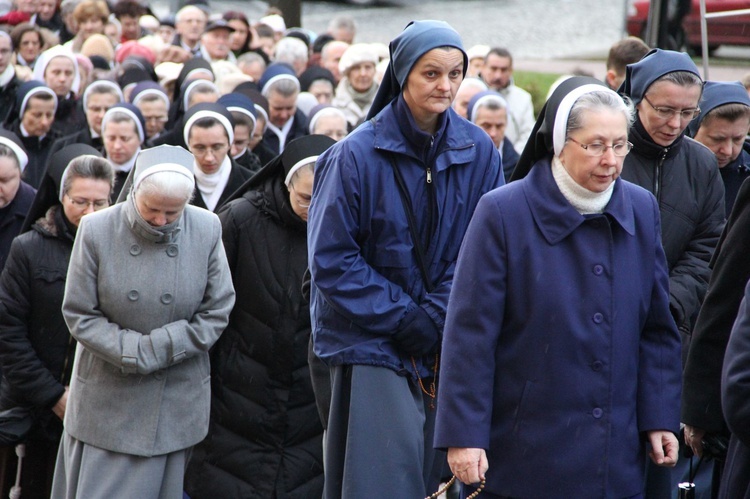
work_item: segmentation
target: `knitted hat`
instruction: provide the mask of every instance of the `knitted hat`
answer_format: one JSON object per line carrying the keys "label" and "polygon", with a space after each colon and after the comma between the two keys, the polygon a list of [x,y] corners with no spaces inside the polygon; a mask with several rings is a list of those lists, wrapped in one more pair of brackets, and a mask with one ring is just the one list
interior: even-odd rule
{"label": "knitted hat", "polygon": [[355,43],[357,44],[350,45],[343,54],[339,62],[339,71],[341,75],[347,75],[348,72],[354,65],[369,62],[374,65],[378,63],[379,61],[378,55],[370,44],[362,43]]}

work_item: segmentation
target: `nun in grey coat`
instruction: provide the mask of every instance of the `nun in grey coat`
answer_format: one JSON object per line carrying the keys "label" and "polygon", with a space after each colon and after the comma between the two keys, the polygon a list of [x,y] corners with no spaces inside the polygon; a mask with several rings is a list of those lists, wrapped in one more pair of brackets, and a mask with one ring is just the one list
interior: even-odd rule
{"label": "nun in grey coat", "polygon": [[163,146],[142,151],[136,160],[133,187],[126,201],[82,220],[73,249],[63,304],[63,315],[72,334],[78,343],[53,488],[52,498],[132,497],[155,498],[179,498],[181,494],[188,450],[207,435],[210,403],[209,350],[226,327],[235,296],[223,246],[219,219],[213,213],[187,205],[194,190],[193,155],[179,147]]}

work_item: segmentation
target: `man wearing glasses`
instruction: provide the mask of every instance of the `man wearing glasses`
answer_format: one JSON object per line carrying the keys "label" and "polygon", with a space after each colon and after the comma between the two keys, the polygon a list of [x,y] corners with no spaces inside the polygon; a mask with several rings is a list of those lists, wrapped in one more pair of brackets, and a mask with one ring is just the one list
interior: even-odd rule
{"label": "man wearing glasses", "polygon": [[[683,338],[683,358],[689,344],[690,334],[704,295],[710,275],[709,261],[717,244],[724,223],[724,190],[715,156],[706,148],[683,134],[692,119],[700,113],[699,105],[703,84],[697,68],[687,54],[655,49],[638,62],[627,66],[626,78],[619,91],[633,100],[638,114],[629,139],[635,146],[625,160],[622,177],[647,189],[655,195],[660,205],[662,240],[670,272],[670,309]],[[669,470],[652,467],[649,471],[646,497],[667,497],[672,492]]]}

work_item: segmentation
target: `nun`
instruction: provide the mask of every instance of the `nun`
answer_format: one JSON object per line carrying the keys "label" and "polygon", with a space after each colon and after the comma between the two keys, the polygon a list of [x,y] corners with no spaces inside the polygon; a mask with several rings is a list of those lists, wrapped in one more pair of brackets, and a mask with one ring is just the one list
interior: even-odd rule
{"label": "nun", "polygon": [[469,64],[459,34],[444,21],[415,21],[390,43],[390,65],[365,122],[353,133],[318,157],[308,220],[309,259],[311,275],[311,312],[315,354],[331,367],[332,391],[326,443],[325,498],[423,497],[436,490],[444,471],[445,454],[433,449],[435,400],[442,331],[458,251],[470,219],[481,196],[504,183],[498,153],[489,136],[451,110],[451,103]]}
{"label": "nun", "polygon": [[18,112],[16,119],[8,125],[7,129],[19,138],[28,156],[28,162],[23,171],[23,180],[36,189],[39,186],[43,177],[48,157],[54,142],[60,137],[60,133],[53,128],[58,103],[58,99],[54,91],[42,83],[32,80],[20,85],[17,93],[15,108]]}
{"label": "nun", "polygon": [[132,169],[145,139],[145,125],[143,117],[139,109],[130,103],[119,103],[109,108],[104,115],[101,126],[105,155],[115,170],[115,185],[113,191],[113,199],[117,199],[123,189],[124,183]]}
{"label": "nun", "polygon": [[54,128],[62,135],[66,135],[72,130],[77,130],[80,125],[84,125],[86,120],[83,111],[79,108],[77,95],[81,86],[81,77],[79,72],[78,61],[72,51],[59,45],[57,45],[41,53],[35,64],[32,79],[43,83],[54,91],[58,100],[58,104],[55,116]]}
{"label": "nun", "polygon": [[246,183],[218,213],[222,223],[222,236],[237,295],[237,303],[226,330],[212,351],[212,400],[211,423],[208,438],[194,449],[185,490],[194,499],[221,497],[321,497],[323,485],[322,427],[318,415],[307,354],[310,332],[309,306],[302,294],[301,284],[307,265],[307,214],[313,187],[313,173],[317,157],[335,142],[327,137],[315,135],[298,138],[288,144],[284,152]]}
{"label": "nun", "polygon": [[193,155],[179,147],[163,146],[142,151],[136,160],[132,187],[125,202],[83,218],[77,230],[61,310],[72,335],[78,342],[64,420],[64,431],[58,456],[52,498],[122,497],[181,498],[189,449],[205,437],[209,424],[210,390],[209,350],[225,328],[234,302],[234,292],[221,236],[221,223],[215,214],[188,205],[194,189]]}
{"label": "nun", "polygon": [[[21,235],[14,240],[6,266],[0,278],[0,299],[3,305],[0,315],[0,364],[3,374],[0,384],[0,411],[19,406],[29,408],[33,422],[24,443],[26,447],[20,484],[25,497],[49,497],[57,452],[61,437],[76,344],[63,318],[61,307],[70,257],[77,229],[83,217],[108,207],[114,176],[111,165],[92,147],[82,144],[72,144],[51,155],[50,163],[24,224]],[[4,448],[3,452],[8,453],[13,448]]]}
{"label": "nun", "polygon": [[0,129],[0,271],[3,268],[11,246],[12,241],[20,232],[25,218],[31,206],[36,192],[34,188],[21,179],[28,162],[28,156],[20,140],[13,133]]}
{"label": "nun", "polygon": [[497,148],[501,158],[505,180],[509,182],[518,160],[519,156],[510,140],[506,140],[505,135],[508,119],[508,103],[500,93],[490,90],[476,93],[469,101],[467,109],[468,119],[481,128],[488,134]]}
{"label": "nun", "polygon": [[483,487],[481,497],[574,497],[578,498],[641,497],[647,456],[657,465],[671,467],[677,462],[681,368],[680,363],[680,338],[669,309],[669,276],[660,237],[659,208],[652,194],[619,178],[630,145],[628,135],[634,107],[594,78],[574,77],[562,83],[545,104],[513,175],[520,179],[483,197],[468,228],[455,271],[444,332],[435,445],[448,450],[448,462],[456,478],[463,483],[463,498]]}
{"label": "nun", "polygon": [[231,145],[231,155],[232,159],[245,168],[255,174],[262,166],[260,158],[252,151],[249,148],[251,139],[257,124],[257,112],[254,104],[252,100],[244,94],[232,92],[224,95],[218,99],[218,103],[225,106],[232,116],[234,121],[234,139]]}

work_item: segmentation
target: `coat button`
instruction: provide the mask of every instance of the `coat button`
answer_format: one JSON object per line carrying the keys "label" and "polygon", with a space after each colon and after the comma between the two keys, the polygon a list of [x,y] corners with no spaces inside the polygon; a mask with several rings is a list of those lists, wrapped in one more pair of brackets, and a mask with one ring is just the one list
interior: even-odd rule
{"label": "coat button", "polygon": [[594,265],[593,270],[594,274],[598,276],[602,274],[603,272],[603,267],[604,266],[596,264],[598,265]]}
{"label": "coat button", "polygon": [[592,412],[592,416],[597,419],[599,419],[603,416],[603,412],[604,412],[602,409],[597,407],[598,408],[594,408]]}
{"label": "coat button", "polygon": [[603,365],[604,364],[600,361],[594,361],[591,366],[593,371],[598,372],[602,369]]}
{"label": "coat button", "polygon": [[159,380],[164,378],[164,370],[158,370],[154,372],[154,377]]}
{"label": "coat button", "polygon": [[137,301],[139,298],[139,292],[136,290],[130,290],[127,295],[128,299],[131,301]]}
{"label": "coat button", "polygon": [[141,247],[137,244],[133,244],[130,248],[130,254],[134,256],[138,256],[141,252]]}
{"label": "coat button", "polygon": [[593,316],[593,322],[597,324],[598,324],[602,323],[603,319],[603,315],[600,313],[595,313]]}
{"label": "coat button", "polygon": [[166,251],[167,255],[171,257],[174,257],[178,255],[178,246],[175,244],[171,244],[167,247]]}
{"label": "coat button", "polygon": [[172,303],[173,299],[173,295],[169,293],[165,293],[161,295],[160,299],[163,304],[168,304]]}

